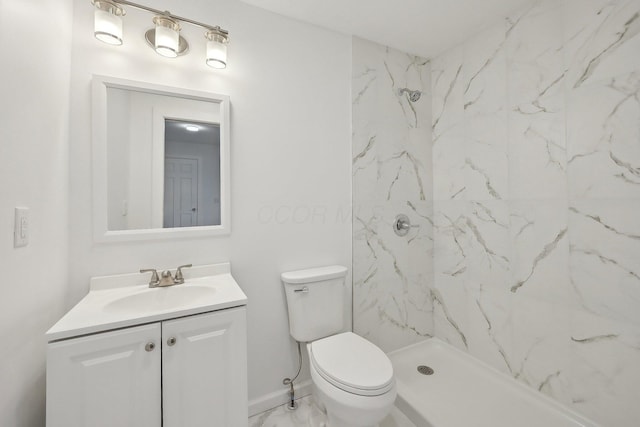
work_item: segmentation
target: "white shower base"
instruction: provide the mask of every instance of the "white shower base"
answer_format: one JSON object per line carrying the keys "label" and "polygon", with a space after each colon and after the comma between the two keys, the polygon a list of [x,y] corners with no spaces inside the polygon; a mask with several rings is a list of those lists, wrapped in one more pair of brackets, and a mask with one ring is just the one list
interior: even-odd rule
{"label": "white shower base", "polygon": [[[432,338],[420,343],[392,352],[389,356],[392,362],[397,383],[398,395],[396,406],[418,427],[600,427],[544,395],[509,377],[439,339]],[[416,370],[418,365],[426,365],[434,370],[434,375],[423,375]]]}

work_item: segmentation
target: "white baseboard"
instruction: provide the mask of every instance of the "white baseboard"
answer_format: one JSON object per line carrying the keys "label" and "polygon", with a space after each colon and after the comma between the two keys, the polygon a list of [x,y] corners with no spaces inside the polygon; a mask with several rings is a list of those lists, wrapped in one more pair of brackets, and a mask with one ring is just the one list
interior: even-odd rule
{"label": "white baseboard", "polygon": [[[289,399],[289,388],[282,388],[284,389],[270,393],[249,401],[249,406],[248,411],[250,416],[256,415],[268,410],[287,403]],[[294,383],[295,389],[295,400],[309,395],[312,393],[312,383],[310,379],[299,383]]]}

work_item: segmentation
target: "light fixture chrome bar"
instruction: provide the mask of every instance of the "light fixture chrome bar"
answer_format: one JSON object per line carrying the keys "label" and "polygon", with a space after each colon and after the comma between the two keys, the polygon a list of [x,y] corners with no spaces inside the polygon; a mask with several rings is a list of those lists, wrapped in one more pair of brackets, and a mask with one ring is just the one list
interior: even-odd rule
{"label": "light fixture chrome bar", "polygon": [[130,6],[136,8],[144,10],[159,15],[163,15],[176,20],[188,23],[193,25],[198,26],[207,30],[213,30],[218,31],[223,34],[228,36],[228,31],[223,29],[218,26],[213,26],[206,24],[193,20],[179,16],[173,14],[168,11],[163,11],[143,5],[133,2],[126,0],[111,0],[113,3]]}

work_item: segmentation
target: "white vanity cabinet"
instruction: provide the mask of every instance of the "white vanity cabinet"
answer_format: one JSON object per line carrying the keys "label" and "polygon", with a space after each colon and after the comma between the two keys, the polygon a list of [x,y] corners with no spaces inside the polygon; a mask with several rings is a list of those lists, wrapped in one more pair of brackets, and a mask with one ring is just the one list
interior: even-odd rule
{"label": "white vanity cabinet", "polygon": [[185,317],[50,343],[47,354],[47,427],[182,427],[241,426],[247,424],[246,353],[246,315],[244,306]]}
{"label": "white vanity cabinet", "polygon": [[147,325],[66,340],[49,344],[47,350],[47,427],[123,426],[156,427],[161,426],[161,336],[161,323]]}
{"label": "white vanity cabinet", "polygon": [[243,307],[162,322],[162,377],[163,427],[246,426],[248,421],[247,384],[246,313]]}

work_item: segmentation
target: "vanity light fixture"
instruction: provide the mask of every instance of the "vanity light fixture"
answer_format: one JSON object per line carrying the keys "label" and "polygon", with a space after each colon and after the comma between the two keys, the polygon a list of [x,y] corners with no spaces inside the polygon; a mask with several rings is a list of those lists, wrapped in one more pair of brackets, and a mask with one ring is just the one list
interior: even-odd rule
{"label": "vanity light fixture", "polygon": [[206,53],[207,51],[206,63],[211,67],[217,69],[222,69],[226,68],[227,58],[227,46],[229,38],[227,32],[218,27],[217,27],[206,32],[205,36],[207,40],[207,46]]}
{"label": "vanity light fixture", "polygon": [[106,43],[114,45],[121,45],[123,41],[122,38],[122,18],[125,14],[125,10],[110,0],[92,0],[92,4],[96,7],[94,14],[94,34],[97,39]]}
{"label": "vanity light fixture", "polygon": [[114,45],[119,45],[123,44],[122,29],[122,17],[126,12],[120,5],[130,6],[156,14],[153,20],[155,27],[145,32],[145,38],[150,46],[159,54],[166,57],[174,58],[187,52],[189,48],[188,42],[180,35],[181,21],[206,29],[205,36],[207,43],[205,63],[214,69],[225,69],[227,64],[227,46],[229,42],[229,32],[218,26],[211,26],[186,18],[174,15],[167,11],[162,11],[149,7],[125,0],[90,0],[96,8],[95,15],[95,37],[102,41]]}
{"label": "vanity light fixture", "polygon": [[149,40],[149,31],[153,31],[153,47],[159,55],[165,56],[168,58],[175,58],[180,53],[180,24],[176,21],[165,15],[159,15],[153,18],[153,22],[156,26],[155,30],[150,30],[145,33],[145,38],[151,43]]}

